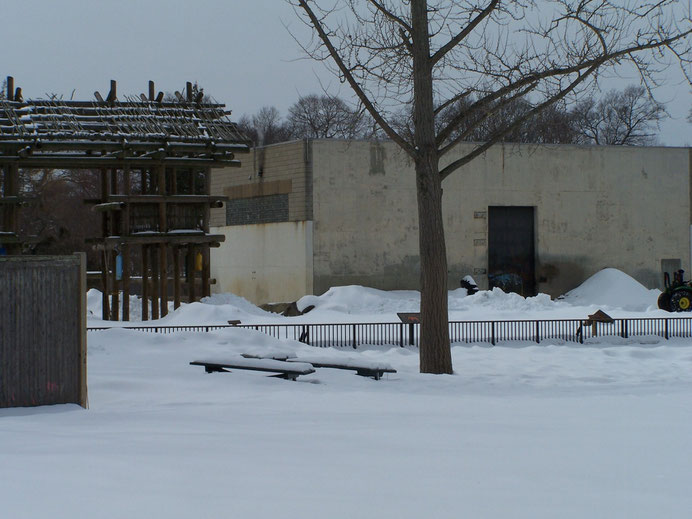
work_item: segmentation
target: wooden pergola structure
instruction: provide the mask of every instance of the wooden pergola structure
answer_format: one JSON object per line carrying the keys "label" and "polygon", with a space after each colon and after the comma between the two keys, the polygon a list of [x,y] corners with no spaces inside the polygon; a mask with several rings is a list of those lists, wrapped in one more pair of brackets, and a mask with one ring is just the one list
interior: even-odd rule
{"label": "wooden pergola structure", "polygon": [[86,169],[100,176],[100,198],[86,201],[100,214],[102,234],[90,241],[100,251],[104,320],[130,320],[130,287],[141,282],[142,320],[155,319],[167,315],[169,298],[178,307],[184,297],[191,302],[210,294],[210,247],[218,247],[224,236],[209,234],[210,207],[222,207],[226,197],[210,196],[210,168],[239,166],[234,154],[249,151],[248,140],[229,119],[224,105],[205,103],[201,92],[196,94],[190,82],[184,95],[176,91],[176,102],[163,102],[163,92],[156,94],[154,83],[149,81],[149,93],[118,100],[115,80],[105,100],[97,91],[93,102],[56,99],[23,101],[20,88],[15,89],[13,79],[8,77],[6,96],[0,100],[0,180],[3,186],[0,201],[0,244],[7,254],[20,254],[32,238],[19,235],[18,216],[21,206],[30,202],[21,196],[21,171],[36,168],[65,170]]}

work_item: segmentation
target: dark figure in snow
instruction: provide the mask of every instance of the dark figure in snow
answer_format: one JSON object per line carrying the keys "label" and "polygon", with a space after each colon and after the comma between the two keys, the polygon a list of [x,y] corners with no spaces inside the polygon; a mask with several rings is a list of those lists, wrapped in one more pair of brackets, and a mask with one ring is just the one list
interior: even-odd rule
{"label": "dark figure in snow", "polygon": [[479,290],[473,279],[469,276],[465,276],[465,277],[461,279],[460,284],[461,287],[467,289],[467,295],[472,295],[478,292]]}

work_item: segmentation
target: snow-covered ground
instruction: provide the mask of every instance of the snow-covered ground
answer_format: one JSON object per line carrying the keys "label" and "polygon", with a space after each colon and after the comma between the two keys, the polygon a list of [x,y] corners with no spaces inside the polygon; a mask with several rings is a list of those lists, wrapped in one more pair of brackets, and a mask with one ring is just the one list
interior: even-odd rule
{"label": "snow-covered ground", "polygon": [[[692,514],[692,341],[654,338],[589,340],[585,345],[549,342],[453,346],[454,376],[419,375],[416,349],[369,346],[358,350],[317,349],[292,341],[279,341],[252,330],[230,328],[216,332],[161,335],[118,329],[89,333],[89,410],[70,405],[0,410],[0,495],[3,517],[14,518],[145,518],[290,517],[323,518],[379,517],[384,518],[464,517],[485,518],[687,518]],[[655,316],[657,291],[650,291],[618,271],[607,270],[556,302],[543,295],[527,299],[495,291],[466,296],[462,289],[449,293],[451,319],[584,317],[599,308],[614,316]],[[239,318],[244,322],[319,322],[396,321],[396,311],[417,311],[418,297],[415,292],[385,292],[359,287],[340,287],[298,303],[316,308],[302,317],[288,318],[269,314],[232,295],[215,296],[202,303],[186,305],[162,320],[170,324],[211,324]],[[398,370],[379,381],[356,376],[351,372],[321,368],[293,382],[268,377],[259,372],[205,373],[202,367],[188,365],[191,360],[268,352],[387,363]],[[91,293],[89,306],[94,316],[100,315],[98,294]],[[89,325],[104,324],[92,315]]]}

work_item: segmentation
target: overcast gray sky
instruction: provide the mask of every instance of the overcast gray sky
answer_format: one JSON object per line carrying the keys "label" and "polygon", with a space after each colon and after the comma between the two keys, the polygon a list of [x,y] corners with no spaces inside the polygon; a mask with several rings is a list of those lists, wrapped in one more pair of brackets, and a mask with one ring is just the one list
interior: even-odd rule
{"label": "overcast gray sky", "polygon": [[[40,98],[52,92],[69,98],[75,89],[74,99],[92,99],[94,90],[107,95],[110,79],[118,80],[118,95],[146,93],[149,79],[155,80],[157,90],[170,91],[181,90],[187,81],[196,81],[211,95],[232,110],[234,120],[245,113],[252,114],[264,105],[275,105],[283,114],[299,95],[321,92],[324,86],[333,94],[350,97],[349,90],[326,72],[322,64],[305,59],[285,26],[303,37],[307,32],[285,0],[0,0],[3,23],[3,50],[0,74],[14,76],[16,85],[22,87],[25,98]],[[661,140],[666,145],[692,145],[692,126],[684,120],[692,105],[692,92],[682,79],[671,72],[669,83],[657,93],[659,100],[666,103],[673,118],[663,124]],[[630,81],[623,79],[623,87]]]}

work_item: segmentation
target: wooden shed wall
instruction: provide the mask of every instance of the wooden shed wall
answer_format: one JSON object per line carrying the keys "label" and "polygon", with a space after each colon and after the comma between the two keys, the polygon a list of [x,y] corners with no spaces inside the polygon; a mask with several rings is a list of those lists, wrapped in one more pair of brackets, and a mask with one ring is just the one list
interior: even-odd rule
{"label": "wooden shed wall", "polygon": [[35,257],[17,256],[0,258],[0,407],[16,407],[71,403],[76,403],[86,407],[86,367],[85,260],[83,253],[72,256]]}

